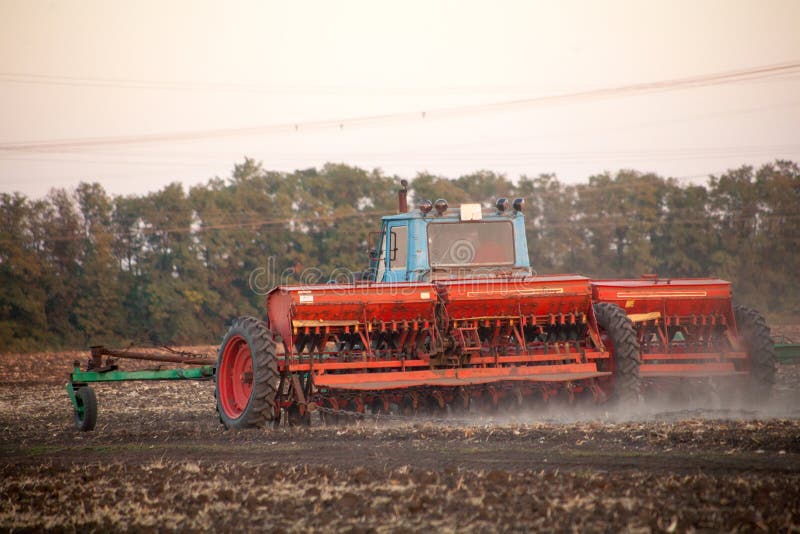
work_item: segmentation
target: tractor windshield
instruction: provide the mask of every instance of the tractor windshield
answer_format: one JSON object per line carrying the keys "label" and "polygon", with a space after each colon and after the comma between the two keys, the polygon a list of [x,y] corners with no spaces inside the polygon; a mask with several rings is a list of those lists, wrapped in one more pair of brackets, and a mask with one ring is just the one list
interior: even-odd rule
{"label": "tractor windshield", "polygon": [[427,225],[429,259],[431,266],[461,266],[465,265],[480,266],[513,265],[515,260],[513,229],[510,221],[477,221],[475,222],[445,223],[433,223]]}

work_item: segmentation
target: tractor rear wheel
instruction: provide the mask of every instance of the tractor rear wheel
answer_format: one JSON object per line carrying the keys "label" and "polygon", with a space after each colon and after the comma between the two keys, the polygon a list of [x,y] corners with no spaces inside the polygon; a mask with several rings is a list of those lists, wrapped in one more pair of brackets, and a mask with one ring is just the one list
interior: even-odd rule
{"label": "tractor rear wheel", "polygon": [[221,422],[228,428],[243,428],[260,426],[276,418],[276,403],[280,379],[275,352],[275,343],[272,335],[263,322],[253,316],[236,318],[222,341],[218,354],[215,395],[217,403],[217,409]]}
{"label": "tractor rear wheel", "polygon": [[609,369],[612,373],[610,382],[612,386],[609,392],[612,399],[624,403],[637,402],[640,398],[640,379],[639,375],[640,355],[640,347],[634,326],[624,311],[618,306],[611,303],[602,302],[594,304],[594,310],[597,322],[605,343],[611,347],[612,357],[609,363]]}
{"label": "tractor rear wheel", "polygon": [[775,380],[775,369],[776,357],[770,330],[761,314],[753,309],[738,305],[733,308],[739,336],[748,354],[749,360],[749,393],[752,400],[765,400],[770,397]]}

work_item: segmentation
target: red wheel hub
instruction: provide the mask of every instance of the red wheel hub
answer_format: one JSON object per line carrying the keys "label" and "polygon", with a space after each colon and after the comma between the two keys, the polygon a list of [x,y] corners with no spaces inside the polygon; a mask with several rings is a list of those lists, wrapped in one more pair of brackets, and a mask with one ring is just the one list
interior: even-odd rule
{"label": "red wheel hub", "polygon": [[233,419],[239,418],[247,407],[253,388],[253,368],[251,352],[247,341],[242,337],[237,335],[230,338],[224,348],[220,367],[217,371],[218,381],[219,402],[226,415]]}

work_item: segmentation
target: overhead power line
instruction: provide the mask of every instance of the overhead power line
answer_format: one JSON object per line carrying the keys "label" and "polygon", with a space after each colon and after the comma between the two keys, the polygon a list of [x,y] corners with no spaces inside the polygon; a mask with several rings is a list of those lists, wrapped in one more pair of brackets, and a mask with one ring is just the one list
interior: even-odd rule
{"label": "overhead power line", "polygon": [[[466,153],[451,151],[431,151],[397,150],[389,151],[276,153],[268,155],[267,162],[289,162],[301,159],[305,161],[313,159],[329,161],[367,159],[378,159],[385,163],[437,163],[446,162],[469,163],[501,158],[505,161],[516,162],[540,161],[577,162],[644,160],[675,161],[686,159],[726,159],[750,156],[785,154],[800,154],[800,144],[679,147],[668,149],[647,149],[643,148],[567,151],[547,151],[525,150],[505,151],[477,150]],[[1,161],[19,161],[39,163],[47,162],[72,163],[83,165],[88,163],[106,165],[208,168],[225,162],[231,158],[195,159],[146,158],[137,160],[135,156],[100,159],[96,153],[85,154],[69,152],[68,157],[31,155],[15,156],[3,156]]]}
{"label": "overhead power line", "polygon": [[[258,93],[263,94],[351,94],[411,95],[444,94],[448,95],[529,93],[536,88],[529,85],[515,84],[445,85],[426,87],[403,86],[381,87],[334,85],[284,85],[257,83],[216,82],[139,79],[104,77],[85,77],[18,72],[0,72],[0,83],[76,87],[89,87],[128,90],[178,91]],[[792,81],[798,79],[792,72],[778,76],[770,77],[765,81],[774,82]]]}
{"label": "overhead power line", "polygon": [[156,143],[192,141],[230,137],[273,134],[287,132],[377,125],[400,121],[451,118],[541,106],[547,106],[594,100],[628,97],[651,93],[739,83],[800,72],[800,61],[651,82],[633,84],[553,95],[511,100],[492,103],[347,118],[279,124],[262,126],[153,134],[13,142],[0,144],[0,152],[41,152],[82,149],[110,146],[121,146]]}

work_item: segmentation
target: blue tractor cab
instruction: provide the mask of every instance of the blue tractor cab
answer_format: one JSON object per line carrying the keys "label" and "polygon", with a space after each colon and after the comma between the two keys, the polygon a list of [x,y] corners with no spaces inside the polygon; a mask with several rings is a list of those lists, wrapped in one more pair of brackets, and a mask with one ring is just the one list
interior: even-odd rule
{"label": "blue tractor cab", "polygon": [[463,278],[525,276],[531,273],[525,231],[523,210],[524,202],[521,198],[515,199],[510,207],[507,199],[500,198],[493,209],[485,209],[479,204],[464,204],[456,208],[450,208],[445,200],[440,199],[433,203],[425,199],[418,203],[417,209],[406,211],[405,190],[400,190],[400,214],[382,217],[382,231],[371,234],[370,265],[365,278],[378,282],[423,281]]}

